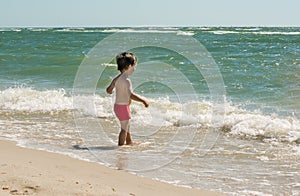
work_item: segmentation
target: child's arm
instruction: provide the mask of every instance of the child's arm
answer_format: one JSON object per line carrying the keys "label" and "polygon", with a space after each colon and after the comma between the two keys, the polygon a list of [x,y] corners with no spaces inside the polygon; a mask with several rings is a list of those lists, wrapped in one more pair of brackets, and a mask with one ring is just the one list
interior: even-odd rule
{"label": "child's arm", "polygon": [[140,96],[132,92],[130,96],[131,99],[135,101],[137,101],[143,103],[145,107],[148,107],[149,105],[148,101]]}
{"label": "child's arm", "polygon": [[115,86],[115,84],[117,80],[121,75],[120,73],[119,75],[114,78],[111,83],[106,89],[106,91],[108,94],[112,94],[113,92],[113,90]]}

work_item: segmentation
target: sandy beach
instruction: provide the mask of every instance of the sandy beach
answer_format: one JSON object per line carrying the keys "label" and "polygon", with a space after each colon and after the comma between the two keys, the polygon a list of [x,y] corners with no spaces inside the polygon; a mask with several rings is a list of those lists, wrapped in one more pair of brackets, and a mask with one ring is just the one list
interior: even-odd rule
{"label": "sandy beach", "polygon": [[56,196],[61,195],[65,196],[70,195],[93,195],[97,196],[102,195],[140,195],[144,196],[151,195],[171,195],[175,196],[188,195],[221,195],[221,194],[202,190],[179,187],[130,174],[124,171],[111,169],[96,163],[92,163],[79,160],[66,156],[48,152],[23,148],[17,146],[14,142],[0,140],[0,153],[1,157],[0,162],[0,195],[51,195]]}

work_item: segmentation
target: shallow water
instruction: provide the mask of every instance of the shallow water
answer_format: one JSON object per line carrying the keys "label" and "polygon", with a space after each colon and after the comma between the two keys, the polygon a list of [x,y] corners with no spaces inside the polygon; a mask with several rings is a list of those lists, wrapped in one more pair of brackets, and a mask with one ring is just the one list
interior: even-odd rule
{"label": "shallow water", "polygon": [[[1,137],[18,141],[20,145],[31,148],[35,148],[65,154],[82,159],[101,163],[113,168],[126,170],[144,176],[188,187],[221,191],[226,193],[239,195],[264,194],[299,194],[299,163],[300,151],[297,137],[290,134],[269,136],[265,135],[252,135],[231,133],[230,128],[214,127],[215,131],[212,135],[210,125],[195,125],[194,122],[182,125],[178,122],[158,128],[155,132],[147,129],[143,130],[140,121],[132,121],[132,132],[134,140],[140,142],[138,146],[117,148],[117,140],[119,127],[115,117],[95,117],[87,114],[83,120],[92,119],[97,124],[90,124],[83,130],[74,123],[73,112],[65,111],[50,113],[31,112],[30,116],[27,112],[15,112],[7,111],[1,113]],[[207,145],[211,140],[212,146],[203,146],[203,143]],[[281,120],[274,118],[273,124]],[[217,137],[212,141],[212,136]],[[133,105],[137,108],[142,106]],[[299,130],[292,130],[298,133]]]}

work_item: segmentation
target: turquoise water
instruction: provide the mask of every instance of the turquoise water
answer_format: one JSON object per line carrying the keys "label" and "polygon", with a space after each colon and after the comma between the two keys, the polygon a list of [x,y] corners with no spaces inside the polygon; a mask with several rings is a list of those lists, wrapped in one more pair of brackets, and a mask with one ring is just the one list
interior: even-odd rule
{"label": "turquoise water", "polygon": [[[3,138],[15,140],[21,145],[32,148],[37,148],[67,154],[86,160],[99,162],[115,168],[120,168],[145,176],[184,186],[221,191],[234,195],[269,194],[281,194],[296,195],[300,193],[299,157],[300,153],[300,28],[274,27],[191,27],[187,28],[0,28],[0,122],[1,126],[0,133]],[[91,51],[98,43],[117,32],[130,33],[142,32],[151,36],[156,33],[172,34],[188,38],[194,38],[203,45],[213,58],[221,74],[225,91],[224,102],[225,113],[222,123],[214,124],[211,117],[214,106],[205,75],[199,72],[188,59],[164,48],[147,47],[132,49],[137,55],[139,63],[137,70],[132,79],[136,92],[149,98],[151,107],[146,110],[139,104],[132,104],[132,127],[135,132],[135,139],[142,141],[143,145],[130,149],[115,149],[118,126],[111,109],[113,98],[105,94],[104,89],[117,72],[114,60],[100,65],[104,69],[97,84],[95,94],[91,95],[81,94],[74,94],[74,82],[79,67],[84,59],[88,59]],[[205,136],[212,128],[217,134],[214,147],[204,156],[202,150]],[[83,108],[74,108],[74,100],[84,101],[93,100],[93,110],[87,105]],[[146,80],[150,75],[155,75],[158,79],[140,85],[136,82]],[[177,72],[182,74],[188,81],[188,86],[180,79],[172,77]],[[84,131],[79,127],[87,122],[96,122],[87,125]],[[191,86],[196,96],[192,95],[186,89]],[[145,161],[154,168],[144,168]],[[191,50],[188,45],[183,45],[187,50]],[[105,128],[99,130],[99,123]],[[177,91],[169,87],[174,85]],[[78,111],[84,115],[77,116]],[[85,77],[82,81],[89,81]]]}
{"label": "turquoise water", "polygon": [[[262,109],[270,113],[274,112],[287,116],[294,114],[299,117],[299,49],[299,28],[180,28],[176,28],[168,31],[185,31],[202,43],[211,54],[219,67],[225,83],[227,100],[231,100],[234,103],[244,103],[252,109]],[[77,69],[84,57],[97,43],[118,29],[92,28],[72,29],[72,28],[38,29],[1,29],[1,90],[14,86],[28,86],[37,89],[53,89],[62,88],[69,92],[72,87]],[[169,56],[166,51],[149,50],[145,52],[139,51],[139,59],[145,61],[162,61]],[[185,65],[182,65],[183,70],[194,79],[199,93],[210,94],[205,83],[198,82],[199,75],[187,69]],[[171,63],[176,64],[176,58]],[[160,94],[154,90],[152,93]],[[146,28],[149,32],[154,31]]]}

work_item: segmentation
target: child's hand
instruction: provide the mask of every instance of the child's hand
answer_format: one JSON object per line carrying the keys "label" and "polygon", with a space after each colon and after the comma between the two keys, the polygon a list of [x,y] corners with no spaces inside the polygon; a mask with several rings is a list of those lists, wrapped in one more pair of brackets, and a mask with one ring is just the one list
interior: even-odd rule
{"label": "child's hand", "polygon": [[143,103],[146,108],[150,107],[149,106],[149,104],[147,100],[144,100]]}

